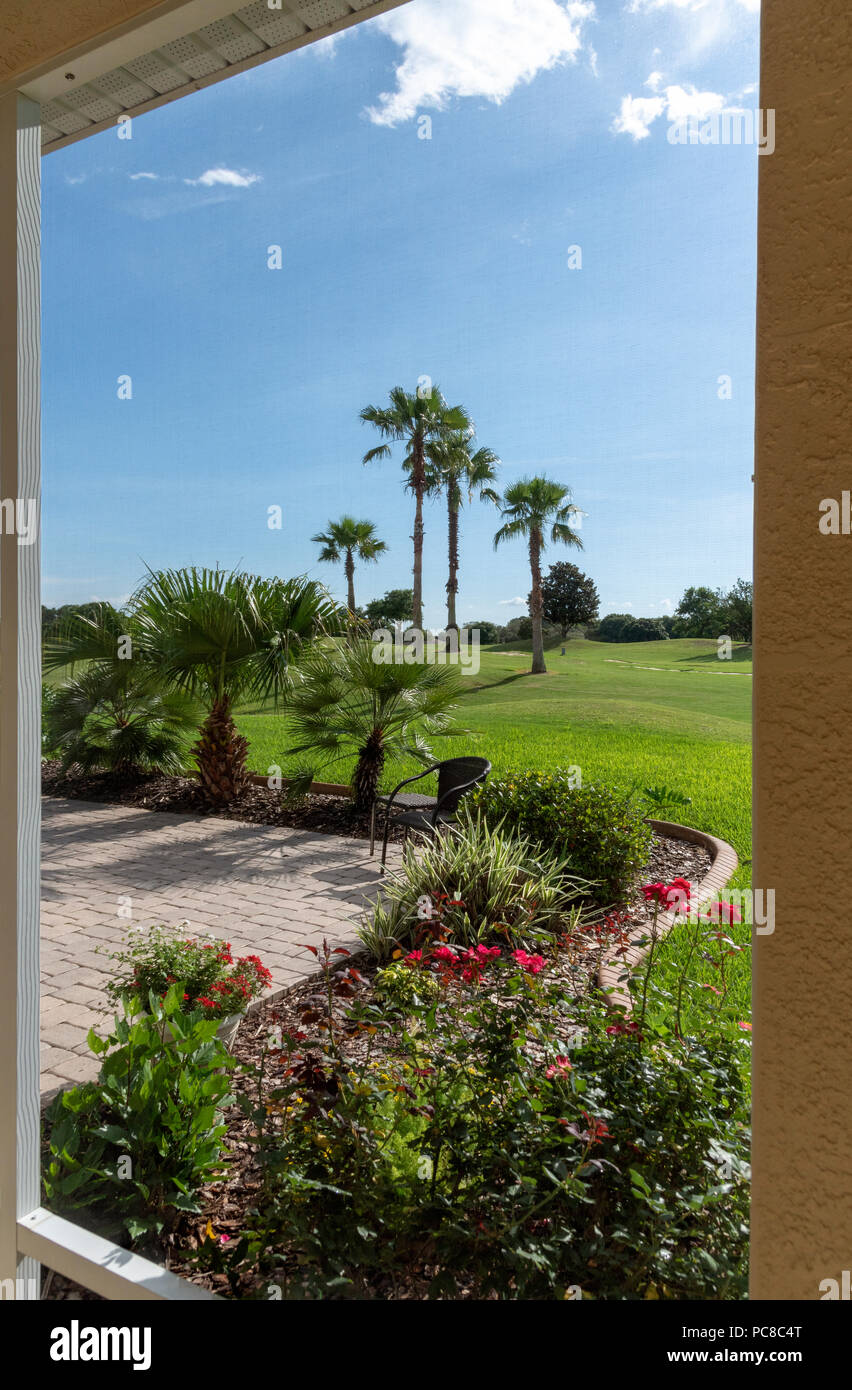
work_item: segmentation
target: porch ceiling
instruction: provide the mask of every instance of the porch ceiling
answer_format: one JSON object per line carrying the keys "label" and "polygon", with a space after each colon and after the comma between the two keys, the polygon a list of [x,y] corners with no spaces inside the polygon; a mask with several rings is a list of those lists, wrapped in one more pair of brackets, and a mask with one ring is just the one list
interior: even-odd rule
{"label": "porch ceiling", "polygon": [[[195,90],[398,6],[406,0],[279,0],[258,0],[233,10],[233,0],[202,0],[201,4],[188,4],[160,25],[159,33],[153,25],[66,63],[63,70],[56,69],[20,86],[23,92],[42,104],[42,151],[54,150],[115,124],[120,116],[139,114]],[[194,17],[207,21],[183,33],[183,27]],[[156,37],[159,46],[145,48]]]}

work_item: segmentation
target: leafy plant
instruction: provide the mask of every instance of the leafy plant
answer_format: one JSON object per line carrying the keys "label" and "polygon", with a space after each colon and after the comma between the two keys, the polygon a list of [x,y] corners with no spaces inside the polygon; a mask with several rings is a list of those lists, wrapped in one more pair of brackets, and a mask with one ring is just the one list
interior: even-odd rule
{"label": "leafy plant", "polygon": [[437,980],[424,972],[414,973],[405,963],[394,963],[378,971],[374,980],[374,990],[377,998],[395,1008],[408,1013],[419,1004],[432,1002],[438,997],[439,989]]}
{"label": "leafy plant", "polygon": [[541,852],[547,851],[562,857],[571,871],[595,885],[595,898],[604,904],[622,903],[647,862],[653,836],[632,796],[598,784],[575,785],[571,773],[559,769],[551,773],[529,772],[509,773],[474,789],[469,800],[489,825],[501,824],[528,839]]}
{"label": "leafy plant", "polygon": [[[287,754],[317,753],[326,755],[319,766],[354,758],[351,782],[356,808],[367,812],[373,807],[386,757],[411,757],[426,765],[433,759],[429,739],[462,732],[448,717],[460,694],[460,679],[456,667],[394,662],[384,664],[376,660],[377,650],[370,639],[361,637],[333,649],[311,652],[301,666],[301,681],[293,691],[288,708],[290,727],[297,741]],[[291,777],[296,791],[309,787],[319,767],[314,764],[297,770]]]}
{"label": "leafy plant", "polygon": [[230,943],[213,938],[182,938],[163,926],[131,934],[125,949],[108,954],[124,968],[124,972],[107,983],[108,996],[116,1003],[127,997],[146,1008],[150,997],[162,999],[171,987],[179,985],[178,996],[180,1008],[186,1014],[199,1011],[209,1018],[219,1019],[243,1012],[251,1000],[259,996],[269,983],[271,975],[256,954],[233,958]]}
{"label": "leafy plant", "polygon": [[501,825],[490,825],[483,816],[462,804],[456,821],[423,846],[406,846],[401,869],[386,879],[383,894],[372,910],[363,915],[358,934],[365,946],[379,960],[387,960],[395,951],[415,944],[425,922],[433,915],[429,903],[440,902],[445,939],[468,946],[487,940],[505,939],[521,945],[541,931],[555,933],[580,917],[575,901],[587,885],[566,875],[565,866],[550,857],[539,857],[524,839]]}
{"label": "leafy plant", "polygon": [[655,811],[659,811],[677,808],[684,808],[692,804],[692,798],[664,785],[643,788],[643,793]]}
{"label": "leafy plant", "polygon": [[113,1031],[103,1039],[90,1030],[89,1047],[101,1060],[98,1080],[61,1093],[47,1112],[45,1132],[50,1154],[43,1172],[45,1199],[57,1209],[95,1207],[106,1220],[117,1216],[134,1242],[174,1226],[183,1213],[198,1212],[198,1188],[221,1173],[224,1156],[222,1109],[232,1102],[226,1070],[234,1064],[216,1037],[217,1020],[184,1014],[176,985],[171,987],[162,1001],[152,994],[145,1009],[138,998],[114,1023]]}

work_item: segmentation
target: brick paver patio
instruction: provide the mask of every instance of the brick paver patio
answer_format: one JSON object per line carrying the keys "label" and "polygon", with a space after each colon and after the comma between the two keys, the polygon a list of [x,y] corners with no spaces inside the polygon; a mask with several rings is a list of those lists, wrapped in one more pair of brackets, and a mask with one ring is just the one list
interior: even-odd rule
{"label": "brick paver patio", "polygon": [[[112,965],[104,953],[120,945],[128,929],[189,920],[193,929],[230,940],[236,953],[257,952],[272,973],[274,992],[313,972],[313,957],[299,943],[319,944],[325,936],[334,946],[355,946],[354,928],[364,903],[375,898],[378,882],[378,856],[370,860],[367,842],[308,832],[56,798],[45,798],[43,805],[41,943],[42,958],[41,1093],[95,1076],[98,1064],[85,1043],[90,1026],[100,1030],[108,1020],[103,989]],[[399,859],[399,848],[389,846],[389,862]]]}

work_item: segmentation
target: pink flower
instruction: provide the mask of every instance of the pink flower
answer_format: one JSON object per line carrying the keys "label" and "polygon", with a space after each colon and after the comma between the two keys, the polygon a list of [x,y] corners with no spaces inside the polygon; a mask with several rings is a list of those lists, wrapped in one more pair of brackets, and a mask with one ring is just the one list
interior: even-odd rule
{"label": "pink flower", "polygon": [[546,1070],[546,1076],[549,1080],[555,1076],[563,1077],[572,1069],[572,1065],[568,1056],[558,1056],[555,1064],[550,1065]]}
{"label": "pink flower", "polygon": [[741,1030],[748,1031],[752,1031],[752,1023],[745,1021],[739,1021],[737,1025]]}
{"label": "pink flower", "polygon": [[545,958],[540,955],[531,955],[520,949],[518,949],[512,952],[513,959],[529,974],[536,975],[544,969],[547,963]]}

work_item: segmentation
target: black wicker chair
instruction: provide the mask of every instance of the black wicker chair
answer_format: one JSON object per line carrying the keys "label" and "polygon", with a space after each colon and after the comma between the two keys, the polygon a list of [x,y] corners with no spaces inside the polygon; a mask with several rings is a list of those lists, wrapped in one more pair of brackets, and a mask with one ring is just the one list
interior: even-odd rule
{"label": "black wicker chair", "polygon": [[[464,794],[469,790],[486,779],[491,769],[491,761],[477,757],[460,757],[439,762],[400,783],[388,797],[376,798],[386,808],[380,872],[384,873],[390,825],[403,825],[406,831],[406,840],[411,829],[435,834],[440,826],[451,821]],[[417,794],[405,794],[399,797],[402,788],[436,771],[438,775],[437,797],[429,797]],[[394,802],[405,807],[391,818]]]}

